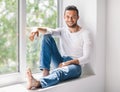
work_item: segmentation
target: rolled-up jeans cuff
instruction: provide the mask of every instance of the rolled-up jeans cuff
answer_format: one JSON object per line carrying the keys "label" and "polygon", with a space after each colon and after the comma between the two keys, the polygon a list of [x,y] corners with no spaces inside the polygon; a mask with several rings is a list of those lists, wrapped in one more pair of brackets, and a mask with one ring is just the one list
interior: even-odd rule
{"label": "rolled-up jeans cuff", "polygon": [[50,68],[44,67],[40,67],[40,70],[46,69],[50,71]]}

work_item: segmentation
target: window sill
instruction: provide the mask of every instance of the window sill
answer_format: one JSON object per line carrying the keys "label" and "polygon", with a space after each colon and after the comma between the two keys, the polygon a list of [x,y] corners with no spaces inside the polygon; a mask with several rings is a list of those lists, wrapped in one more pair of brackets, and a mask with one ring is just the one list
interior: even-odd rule
{"label": "window sill", "polygon": [[[0,92],[48,92],[49,91],[50,92],[51,89],[51,92],[55,89],[61,87],[61,86],[65,86],[66,85],[67,87],[68,83],[71,84],[75,85],[73,84],[77,82],[75,81],[79,81],[85,78],[88,78],[94,75],[93,73],[86,73],[88,74],[84,74],[79,78],[75,79],[63,82],[57,85],[42,89],[31,90],[27,90],[26,87],[26,82],[12,85],[3,87],[0,88]],[[38,77],[38,76],[37,75],[37,77]],[[57,92],[57,91],[56,90],[56,92]]]}

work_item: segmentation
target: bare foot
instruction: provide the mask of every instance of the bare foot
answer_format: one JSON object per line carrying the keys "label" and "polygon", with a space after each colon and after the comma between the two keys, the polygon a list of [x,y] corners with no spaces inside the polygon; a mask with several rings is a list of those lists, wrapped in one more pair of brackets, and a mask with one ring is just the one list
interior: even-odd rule
{"label": "bare foot", "polygon": [[32,73],[30,68],[28,68],[26,72],[27,78],[27,89],[29,89],[29,90],[33,88],[33,87],[36,88],[40,87],[40,82],[33,78]]}

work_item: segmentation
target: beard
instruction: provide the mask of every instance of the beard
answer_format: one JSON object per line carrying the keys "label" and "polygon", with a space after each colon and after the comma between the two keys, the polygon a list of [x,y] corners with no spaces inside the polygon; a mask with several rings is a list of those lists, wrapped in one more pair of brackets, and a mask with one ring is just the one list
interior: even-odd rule
{"label": "beard", "polygon": [[77,23],[72,24],[66,23],[68,27],[73,28],[75,28],[77,25]]}

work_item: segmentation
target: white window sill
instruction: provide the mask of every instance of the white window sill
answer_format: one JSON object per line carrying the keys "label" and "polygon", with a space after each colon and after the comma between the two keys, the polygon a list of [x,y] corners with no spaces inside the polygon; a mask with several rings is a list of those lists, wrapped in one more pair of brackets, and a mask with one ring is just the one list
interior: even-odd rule
{"label": "white window sill", "polygon": [[[46,88],[42,89],[38,88],[40,89],[31,90],[27,90],[26,87],[26,83],[22,83],[8,86],[4,87],[2,87],[0,88],[0,92],[44,92],[49,91],[50,92],[51,89],[51,92],[52,92],[53,89],[57,87],[60,88],[58,87],[62,88],[59,86],[65,86],[66,85],[67,87],[67,84],[72,84],[70,83],[74,84],[74,82],[80,80],[84,78],[84,77],[81,78],[79,78],[72,80],[64,82],[61,83],[54,86],[53,86]],[[93,75],[88,75],[90,76],[86,76],[85,78],[88,78]]]}
{"label": "white window sill", "polygon": [[52,90],[55,90],[53,89],[57,87],[58,89],[60,86],[64,86],[68,84],[68,83],[71,84],[71,83],[74,84],[76,80],[77,81],[85,78],[90,78],[88,77],[95,75],[93,74],[87,73],[89,74],[85,74],[83,75],[79,78],[67,81],[61,83],[57,85],[46,88],[42,89],[28,90],[26,88],[26,81],[25,83],[21,83],[8,86],[2,87],[0,88],[0,92],[48,92],[49,91],[50,92],[51,89],[51,91],[52,92]]}

